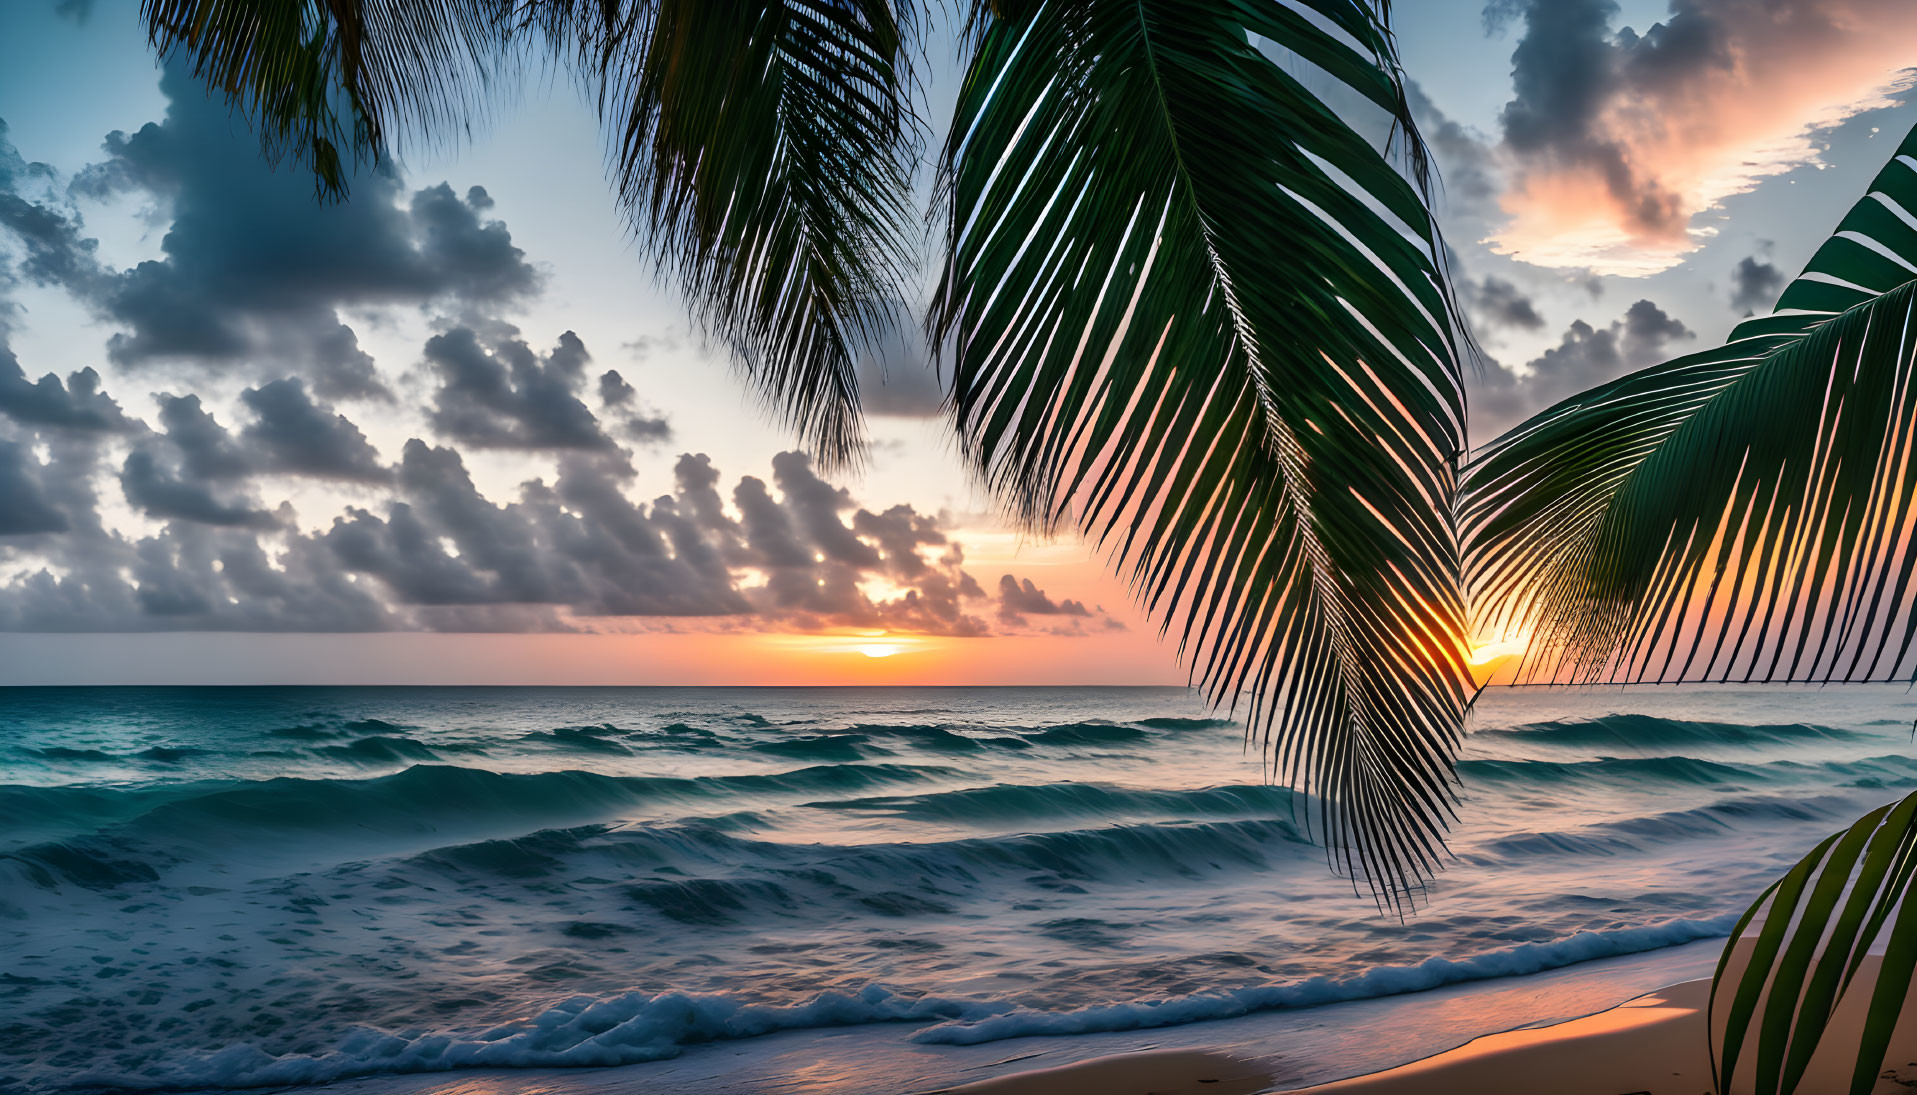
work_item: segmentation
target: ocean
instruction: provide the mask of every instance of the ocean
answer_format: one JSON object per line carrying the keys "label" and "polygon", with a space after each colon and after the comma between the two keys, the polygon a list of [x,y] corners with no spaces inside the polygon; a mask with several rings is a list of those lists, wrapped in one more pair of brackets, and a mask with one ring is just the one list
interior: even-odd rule
{"label": "ocean", "polygon": [[918,1046],[950,1046],[1156,1028],[1515,977],[1720,938],[1755,894],[1821,837],[1917,786],[1913,699],[1904,688],[1740,689],[1488,691],[1465,749],[1454,861],[1402,921],[1329,872],[1290,791],[1271,786],[1240,728],[1180,689],[1064,688],[21,688],[0,691],[0,1091],[37,1093],[291,1086],[383,1074],[629,1065],[790,1032],[861,1029]]}

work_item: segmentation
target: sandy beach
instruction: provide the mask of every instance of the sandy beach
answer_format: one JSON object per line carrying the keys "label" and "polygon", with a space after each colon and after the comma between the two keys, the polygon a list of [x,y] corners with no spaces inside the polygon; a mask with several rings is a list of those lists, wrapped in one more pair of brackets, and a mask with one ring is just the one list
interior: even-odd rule
{"label": "sandy beach", "polygon": [[[1230,1052],[1195,1049],[1127,1054],[991,1079],[950,1089],[939,1095],[1198,1095],[1202,1093],[1297,1095],[1485,1095],[1550,1092],[1554,1095],[1713,1095],[1713,1077],[1705,1038],[1711,979],[1701,978],[1675,984],[1589,1016],[1482,1036],[1454,1049],[1386,1070],[1310,1087],[1273,1086],[1274,1075],[1267,1061]],[[1808,1093],[1847,1091],[1852,1061],[1848,1051],[1860,1031],[1863,1006],[1877,977],[1878,957],[1867,958],[1810,1064],[1799,1090]],[[1917,1087],[1917,1026],[1907,1014],[1896,1030],[1873,1095],[1889,1095]],[[1748,1068],[1740,1068],[1728,1095],[1754,1090]]]}
{"label": "sandy beach", "polygon": [[0,1095],[1917,1095],[1917,258],[1917,0],[253,0],[0,0]]}
{"label": "sandy beach", "polygon": [[1269,1070],[1256,1061],[1216,1052],[1180,1051],[1126,1055],[1004,1077],[951,1089],[948,1095],[1197,1095],[1201,1092],[1253,1093],[1282,1091],[1287,1095],[1476,1095],[1506,1092],[1549,1092],[1566,1095],[1710,1095],[1711,1077],[1702,1034],[1710,981],[1697,979],[1646,995],[1600,1013],[1564,1023],[1487,1035],[1456,1049],[1378,1073],[1306,1088],[1273,1088]]}
{"label": "sandy beach", "polygon": [[[1915,778],[1897,693],[1865,697],[1847,717],[1856,729],[1805,730],[1811,698],[1684,693],[1665,715],[1604,716],[1556,721],[1524,694],[1487,702],[1466,771],[1480,790],[1441,899],[1403,923],[1378,917],[1325,872],[1319,853],[1284,830],[1285,802],[1267,787],[1205,783],[1244,757],[1235,728],[1202,721],[1173,695],[1063,691],[971,694],[967,729],[919,733],[919,694],[581,696],[483,697],[494,722],[474,725],[475,697],[271,694],[178,704],[173,742],[196,782],[44,792],[66,810],[19,834],[48,878],[9,889],[29,936],[10,1007],[64,1017],[28,1045],[49,1074],[203,1091],[327,1084],[328,1095],[706,1095],[921,1095],[932,1092],[1124,1092],[1705,1091],[1700,996],[1740,905],[1820,835],[1871,805],[1881,780]],[[111,967],[142,994],[114,1011],[49,1012],[94,985],[105,931],[136,932],[154,951]],[[129,726],[113,756],[131,756],[151,707],[108,696],[82,711],[56,696],[34,741],[56,749],[69,722]],[[376,747],[441,759],[370,777],[358,759]],[[72,841],[99,852],[96,876],[54,874]],[[1126,786],[1093,780],[1116,747],[1138,756]],[[288,742],[308,751],[311,775],[268,779]],[[176,1014],[192,1026],[172,1046],[141,1034]],[[732,775],[709,773],[714,741],[742,761]],[[248,1015],[268,1015],[285,1030],[231,1032]],[[845,746],[890,752],[828,760]]]}
{"label": "sandy beach", "polygon": [[1292,1091],[1351,1077],[1379,1074],[1442,1055],[1486,1035],[1528,1021],[1544,1027],[1598,1014],[1667,984],[1708,978],[1720,944],[1707,940],[1677,948],[1592,962],[1530,976],[1455,985],[1429,991],[1308,1008],[1258,1012],[1227,1020],[1088,1035],[1027,1037],[967,1046],[913,1042],[910,1027],[882,1024],[781,1032],[760,1038],[697,1044],[673,1059],[612,1068],[558,1069],[482,1069],[364,1077],[329,1085],[329,1095],[629,1095],[700,1095],[718,1090],[737,1095],[921,1095],[958,1090],[993,1092],[1203,1093]]}

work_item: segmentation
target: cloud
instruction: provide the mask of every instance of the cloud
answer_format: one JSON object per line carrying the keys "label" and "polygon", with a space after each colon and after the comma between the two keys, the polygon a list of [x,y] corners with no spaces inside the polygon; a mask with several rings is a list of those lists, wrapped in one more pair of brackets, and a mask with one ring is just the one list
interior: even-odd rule
{"label": "cloud", "polygon": [[0,537],[63,532],[70,528],[66,516],[49,499],[39,480],[39,465],[21,444],[0,439]]}
{"label": "cloud", "polygon": [[578,395],[585,385],[585,368],[591,359],[582,341],[571,331],[563,332],[552,351],[541,357],[510,328],[485,341],[471,326],[459,326],[428,339],[423,356],[441,380],[429,414],[434,428],[450,439],[477,448],[528,449],[613,449],[614,443]]}
{"label": "cloud", "polygon": [[1480,281],[1466,280],[1460,284],[1460,293],[1466,305],[1485,327],[1531,331],[1542,330],[1546,324],[1531,298],[1510,281],[1488,276]]}
{"label": "cloud", "polygon": [[331,408],[311,400],[299,379],[281,379],[243,392],[239,400],[257,416],[240,434],[240,445],[249,451],[258,470],[333,479],[375,483],[389,479],[391,474],[358,426]]}
{"label": "cloud", "polygon": [[[961,569],[962,552],[945,551],[934,563],[917,556],[919,546],[946,543],[935,519],[922,517],[909,507],[892,507],[878,514],[857,508],[848,492],[819,478],[805,455],[789,451],[774,458],[774,478],[778,496],[759,478],[744,476],[733,492],[744,559],[764,575],[764,584],[752,592],[761,614],[803,631],[835,627],[884,628],[959,636],[988,635],[990,626],[964,607],[964,601],[984,596],[975,581]],[[874,594],[874,584],[889,586],[893,592]],[[842,515],[850,511],[854,518],[849,526]]]}
{"label": "cloud", "polygon": [[[175,70],[162,75],[168,106],[162,121],[108,137],[104,158],[67,181],[45,165],[26,164],[0,134],[0,630],[539,631],[698,626],[792,632],[874,629],[970,638],[1110,618],[1017,581],[1014,615],[971,574],[946,517],[902,504],[868,506],[798,453],[779,453],[763,475],[726,476],[702,453],[677,456],[668,493],[643,498],[634,461],[672,437],[670,422],[647,404],[645,373],[600,367],[576,331],[534,344],[503,318],[540,291],[540,280],[482,188],[408,187],[387,167],[358,177],[350,203],[315,205],[308,182],[263,165],[254,138]],[[63,288],[111,327],[103,366],[34,377],[7,347],[8,290],[27,284]],[[399,376],[420,398],[424,434],[381,452],[361,428],[353,400],[394,396],[351,324],[415,308],[439,332],[423,345],[420,370]],[[942,393],[910,329],[866,363],[873,414],[936,414]],[[103,262],[78,211],[88,201],[118,197],[148,205],[165,233],[155,257],[124,270]],[[524,481],[504,490],[471,473],[475,454],[536,451]],[[635,359],[677,344],[670,334],[627,345]],[[152,399],[146,422],[127,414],[115,393]],[[159,380],[130,390],[128,377]]]}
{"label": "cloud", "polygon": [[1497,213],[1496,200],[1503,188],[1493,144],[1481,134],[1449,117],[1434,103],[1415,80],[1407,82],[1407,98],[1438,169],[1441,190],[1437,205],[1448,225],[1461,225],[1474,237],[1482,233],[1478,229]]}
{"label": "cloud", "polygon": [[203,408],[200,398],[193,394],[178,396],[161,392],[155,397],[160,406],[159,417],[165,438],[173,445],[185,463],[186,469],[193,477],[208,480],[222,480],[245,476],[253,470],[255,462],[239,445],[231,433]]}
{"label": "cloud", "polygon": [[998,616],[1003,621],[1020,625],[1026,624],[1025,615],[1088,617],[1092,615],[1082,602],[1068,599],[1055,603],[1028,578],[1020,580],[1009,573],[1001,576],[998,587]]}
{"label": "cloud", "polygon": [[[0,386],[0,401],[32,413],[0,417],[0,575],[0,629],[137,631],[159,629],[313,631],[405,630],[508,631],[592,629],[632,621],[707,618],[713,626],[786,631],[877,629],[952,636],[985,636],[1024,625],[1024,619],[987,622],[993,600],[964,567],[964,554],[940,518],[905,505],[865,508],[848,490],[819,476],[803,453],[776,455],[769,480],[743,475],[728,493],[709,457],[688,453],[675,460],[671,493],[645,501],[634,496],[635,472],[626,451],[606,446],[554,448],[551,474],[522,483],[510,497],[489,497],[478,487],[459,448],[415,438],[388,465],[355,422],[290,378],[243,390],[232,429],[192,394],[159,393],[154,427],[117,417],[118,405],[89,378],[29,385],[21,375]],[[314,525],[297,520],[289,502],[266,493],[284,474],[360,483],[355,500]],[[563,338],[550,354],[521,356],[519,366],[573,389],[584,385],[589,358],[579,340]],[[149,523],[136,530],[114,526],[100,496],[108,484]],[[1085,616],[1077,601],[1055,603],[1028,581],[1017,587],[1029,611]],[[501,405],[516,428],[528,421],[524,400]],[[506,395],[525,397],[508,362]]]}
{"label": "cloud", "polygon": [[240,502],[220,501],[207,483],[182,479],[176,470],[163,467],[152,450],[141,448],[130,452],[121,471],[120,482],[128,503],[149,516],[162,519],[176,519],[221,527],[268,528],[276,523],[273,515]]}
{"label": "cloud", "polygon": [[1890,95],[1910,85],[1908,43],[1917,32],[1917,7],[1900,0],[1673,0],[1671,16],[1644,32],[1609,29],[1619,10],[1614,0],[1505,0],[1486,9],[1490,23],[1521,16],[1525,29],[1512,56],[1514,94],[1501,115],[1503,150],[1512,163],[1512,184],[1501,200],[1509,221],[1494,238],[1495,250],[1544,266],[1589,267],[1606,274],[1644,275],[1674,266],[1703,239],[1691,218],[1773,176],[1818,159],[1815,133],[1861,111],[1891,105]]}
{"label": "cloud", "polygon": [[608,370],[599,377],[598,384],[598,392],[602,406],[609,409],[626,407],[636,400],[637,390],[616,370]]}
{"label": "cloud", "polygon": [[637,390],[616,370],[608,370],[598,378],[597,389],[602,409],[618,417],[620,421],[620,432],[625,438],[645,444],[663,443],[672,439],[672,428],[665,416],[645,408],[638,398]]}
{"label": "cloud", "polygon": [[30,383],[13,352],[4,345],[0,345],[0,413],[18,422],[33,426],[92,431],[117,431],[127,429],[130,423],[117,404],[100,390],[101,379],[98,373],[89,367],[70,373],[65,382],[51,372]]}
{"label": "cloud", "polygon": [[7,138],[8,126],[0,118],[0,231],[0,240],[11,238],[18,249],[14,263],[0,266],[0,285],[24,280],[32,284],[74,286],[86,284],[97,273],[96,242],[83,236],[82,219],[60,193],[56,173],[47,164],[25,162]]}
{"label": "cloud", "polygon": [[1755,256],[1746,256],[1732,270],[1732,289],[1730,304],[1733,309],[1745,315],[1768,309],[1773,305],[1782,291],[1786,279],[1781,270],[1769,261]]}
{"label": "cloud", "polygon": [[119,272],[100,268],[87,241],[77,241],[78,221],[0,217],[28,245],[28,273],[64,284],[120,328],[107,344],[112,362],[127,366],[176,360],[227,368],[297,368],[325,398],[391,398],[342,310],[393,306],[495,308],[535,294],[541,280],[502,222],[489,216],[494,202],[482,187],[458,195],[444,183],[407,194],[389,166],[371,170],[355,181],[353,201],[318,206],[298,173],[276,172],[260,158],[256,139],[177,67],[161,77],[169,103],[164,121],[107,136],[106,159],[79,172],[70,186],[74,193],[95,198],[130,193],[153,200],[170,218],[160,257]]}
{"label": "cloud", "polygon": [[662,334],[652,334],[639,336],[621,343],[619,348],[626,352],[634,363],[643,363],[657,353],[675,350],[681,347],[683,339],[679,333],[669,332]]}
{"label": "cloud", "polygon": [[1694,331],[1649,300],[1639,300],[1619,319],[1600,329],[1582,320],[1573,321],[1556,345],[1528,362],[1521,372],[1490,360],[1472,395],[1472,441],[1478,445],[1564,398],[1633,371],[1669,359],[1674,343],[1695,338]]}

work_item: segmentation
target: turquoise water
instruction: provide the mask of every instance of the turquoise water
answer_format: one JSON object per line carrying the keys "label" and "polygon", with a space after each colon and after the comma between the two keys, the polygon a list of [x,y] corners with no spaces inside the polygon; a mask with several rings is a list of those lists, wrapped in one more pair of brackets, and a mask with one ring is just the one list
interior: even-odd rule
{"label": "turquoise water", "polygon": [[1487,693],[1461,769],[1465,801],[1454,862],[1409,921],[1380,917],[1302,834],[1290,793],[1267,785],[1238,728],[1170,689],[261,689],[8,689],[0,702],[0,1090],[75,1091],[314,1083],[351,1076],[468,1067],[600,1066],[666,1058],[693,1044],[794,1028],[884,1023],[902,1039],[944,1044],[1153,1027],[1512,976],[1722,935],[1748,899],[1821,836],[1917,784],[1904,689]]}

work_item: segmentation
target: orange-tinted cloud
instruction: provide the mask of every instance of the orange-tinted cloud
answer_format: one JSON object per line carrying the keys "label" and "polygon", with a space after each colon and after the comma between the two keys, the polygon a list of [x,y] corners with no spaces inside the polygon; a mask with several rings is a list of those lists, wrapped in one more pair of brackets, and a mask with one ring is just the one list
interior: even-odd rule
{"label": "orange-tinted cloud", "polygon": [[1710,229],[1693,227],[1693,217],[1773,176],[1818,159],[1816,132],[1866,109],[1889,105],[1894,93],[1910,86],[1917,57],[1917,5],[1904,0],[1673,0],[1671,18],[1643,33],[1609,30],[1618,7],[1609,0],[1531,0],[1493,10],[1524,14],[1526,29],[1513,56],[1515,95],[1501,117],[1511,182],[1500,203],[1509,220],[1490,240],[1495,249],[1541,266],[1589,267],[1604,274],[1643,275],[1671,267],[1701,244]]}

